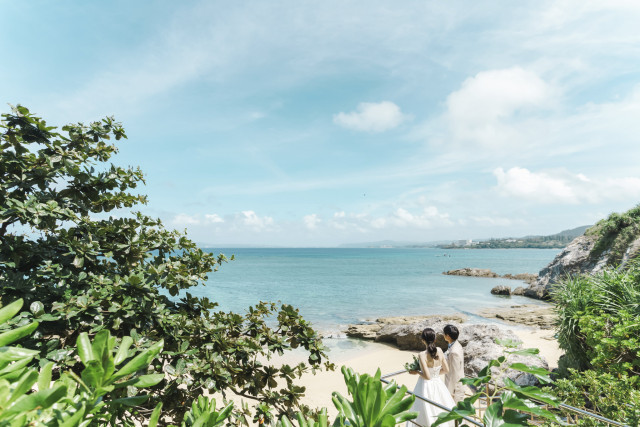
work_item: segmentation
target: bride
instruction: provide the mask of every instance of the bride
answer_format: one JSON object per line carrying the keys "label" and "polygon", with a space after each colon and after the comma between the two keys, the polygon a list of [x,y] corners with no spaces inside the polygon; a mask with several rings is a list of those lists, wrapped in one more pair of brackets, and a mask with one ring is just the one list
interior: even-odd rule
{"label": "bride", "polygon": [[[447,373],[449,369],[446,359],[441,349],[435,345],[436,332],[430,328],[425,328],[420,337],[428,349],[418,354],[421,371],[410,371],[411,374],[418,374],[420,376],[414,389],[414,394],[421,396],[438,403],[448,408],[453,408],[455,403],[445,384],[440,377],[441,373]],[[430,404],[416,397],[414,404],[411,410],[419,413],[418,418],[406,423],[406,427],[411,427],[415,424],[428,427],[436,420],[439,413],[446,411],[436,406]],[[440,425],[454,427],[454,422],[448,422]]]}

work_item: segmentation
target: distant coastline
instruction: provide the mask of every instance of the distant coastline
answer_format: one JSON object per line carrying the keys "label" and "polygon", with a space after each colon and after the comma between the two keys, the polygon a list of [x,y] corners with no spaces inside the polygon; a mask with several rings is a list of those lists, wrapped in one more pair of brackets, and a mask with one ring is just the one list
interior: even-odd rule
{"label": "distant coastline", "polygon": [[352,243],[339,245],[338,248],[381,248],[386,249],[390,248],[413,249],[433,248],[448,249],[525,249],[529,248],[536,249],[561,249],[565,247],[577,237],[582,235],[591,225],[585,225],[551,235],[543,236],[533,236],[515,237],[495,238],[474,240],[470,239],[466,240],[446,241],[415,242],[397,241],[389,240],[361,243]]}

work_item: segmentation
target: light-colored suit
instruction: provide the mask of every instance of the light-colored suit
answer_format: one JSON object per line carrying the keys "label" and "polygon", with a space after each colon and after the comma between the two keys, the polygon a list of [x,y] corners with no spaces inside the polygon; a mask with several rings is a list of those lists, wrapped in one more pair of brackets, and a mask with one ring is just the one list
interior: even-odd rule
{"label": "light-colored suit", "polygon": [[449,371],[445,376],[445,383],[449,391],[456,402],[458,402],[464,399],[464,385],[459,380],[464,377],[464,353],[461,344],[456,340],[447,351],[447,360]]}

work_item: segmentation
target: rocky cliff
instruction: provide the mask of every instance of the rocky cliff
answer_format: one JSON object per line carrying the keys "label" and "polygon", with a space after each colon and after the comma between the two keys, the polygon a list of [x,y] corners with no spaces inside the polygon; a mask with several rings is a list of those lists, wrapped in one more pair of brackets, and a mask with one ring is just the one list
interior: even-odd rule
{"label": "rocky cliff", "polygon": [[539,272],[537,280],[526,289],[524,295],[538,299],[549,299],[553,285],[564,278],[581,274],[595,274],[606,268],[624,268],[629,262],[640,255],[640,226],[638,222],[633,221],[614,228],[608,225],[612,217],[617,218],[621,216],[613,213],[608,219],[600,222],[575,239],[560,253],[554,259],[549,265]]}

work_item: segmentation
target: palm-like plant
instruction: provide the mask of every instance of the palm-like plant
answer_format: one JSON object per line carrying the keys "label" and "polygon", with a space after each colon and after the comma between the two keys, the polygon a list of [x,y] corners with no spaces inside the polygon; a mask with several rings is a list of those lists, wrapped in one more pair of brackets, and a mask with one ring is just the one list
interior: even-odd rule
{"label": "palm-like plant", "polygon": [[[349,393],[353,398],[352,402],[337,392],[332,393],[332,400],[339,413],[333,424],[334,427],[342,426],[365,427],[390,427],[417,418],[418,413],[410,411],[415,399],[413,395],[405,397],[407,390],[405,386],[400,387],[393,381],[385,385],[381,381],[381,373],[379,369],[373,377],[367,374],[359,375],[351,369],[343,366],[341,370]],[[299,427],[329,427],[326,410],[322,409],[316,421],[310,418],[305,419],[300,413],[296,414]],[[293,423],[285,416],[275,424],[279,427],[292,427]]]}
{"label": "palm-like plant", "polygon": [[552,298],[556,304],[555,309],[557,315],[556,326],[556,330],[558,342],[561,348],[564,349],[571,365],[581,368],[586,368],[588,364],[584,338],[579,331],[578,322],[580,318],[585,312],[592,305],[598,291],[593,284],[593,281],[587,276],[573,276],[562,281],[555,286],[552,293]]}
{"label": "palm-like plant", "polygon": [[617,313],[621,311],[626,311],[640,317],[640,266],[637,261],[631,264],[628,269],[624,271],[614,270],[606,271],[592,278],[594,288],[597,292],[596,304],[604,313]]}
{"label": "palm-like plant", "polygon": [[393,381],[385,385],[380,381],[381,373],[379,368],[374,376],[356,374],[352,369],[343,366],[342,370],[349,393],[353,398],[352,402],[348,400],[338,392],[334,392],[332,399],[339,412],[339,418],[352,426],[367,427],[389,427],[416,418],[418,413],[409,411],[416,399],[413,395],[405,397],[407,390],[406,386],[399,387]]}

